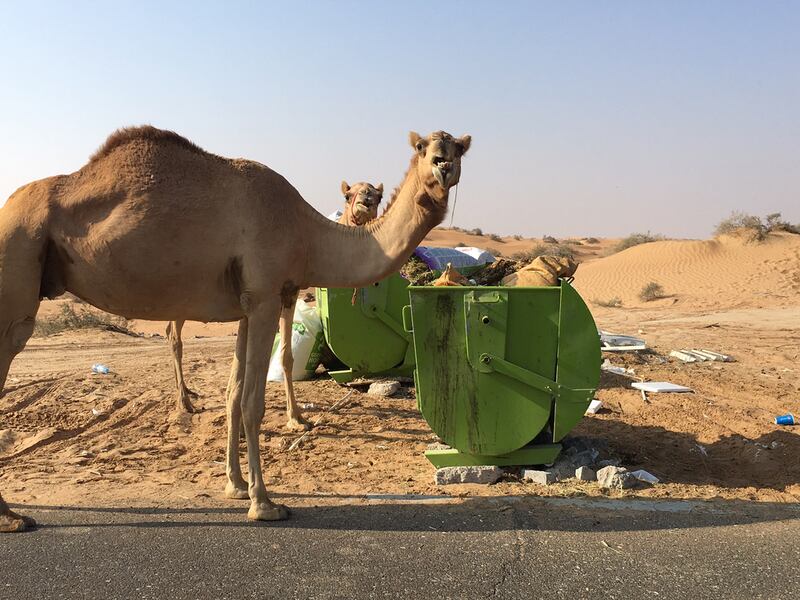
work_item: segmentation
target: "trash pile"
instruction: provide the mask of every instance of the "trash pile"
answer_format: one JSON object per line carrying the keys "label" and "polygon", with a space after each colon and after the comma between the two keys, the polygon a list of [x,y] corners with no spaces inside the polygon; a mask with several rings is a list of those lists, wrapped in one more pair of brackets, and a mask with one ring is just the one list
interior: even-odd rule
{"label": "trash pile", "polygon": [[496,258],[486,251],[471,247],[447,248],[436,248],[420,246],[400,270],[401,275],[414,286],[442,285],[513,286],[535,287],[542,286],[557,286],[560,278],[572,278],[578,266],[570,257],[540,256],[532,260],[516,260],[504,258]]}

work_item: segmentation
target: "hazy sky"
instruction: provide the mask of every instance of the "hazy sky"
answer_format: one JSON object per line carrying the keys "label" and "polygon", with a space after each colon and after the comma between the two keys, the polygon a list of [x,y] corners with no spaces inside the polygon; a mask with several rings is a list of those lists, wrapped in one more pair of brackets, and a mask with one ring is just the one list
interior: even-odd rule
{"label": "hazy sky", "polygon": [[715,223],[735,209],[761,214],[780,210],[789,221],[800,222],[800,2],[415,2],[369,3],[145,2],[0,2],[0,202],[30,180],[77,170],[111,131],[120,126],[145,123],[176,130],[212,152],[262,161],[288,178],[311,204],[325,214],[340,206],[340,180],[384,182],[387,192],[400,182],[409,161],[408,130],[427,134],[436,129],[473,136],[473,145],[464,162],[454,224],[503,234],[608,236],[648,230],[676,237],[708,237]]}

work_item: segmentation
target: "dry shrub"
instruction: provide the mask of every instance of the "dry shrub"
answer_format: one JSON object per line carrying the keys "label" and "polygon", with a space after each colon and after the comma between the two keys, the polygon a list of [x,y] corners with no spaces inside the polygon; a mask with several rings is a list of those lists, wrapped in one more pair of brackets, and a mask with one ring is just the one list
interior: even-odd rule
{"label": "dry shrub", "polygon": [[90,329],[99,329],[134,335],[127,327],[127,319],[100,312],[93,312],[82,307],[77,312],[75,303],[71,302],[62,305],[58,315],[46,319],[37,318],[34,331],[35,336],[47,336],[69,330]]}
{"label": "dry shrub", "polygon": [[639,298],[644,302],[650,302],[664,297],[665,295],[663,287],[656,282],[650,282],[643,287],[639,294]]}
{"label": "dry shrub", "polygon": [[647,233],[635,233],[630,235],[623,239],[613,248],[612,253],[620,252],[631,247],[647,243],[664,240],[664,236],[657,234],[652,234],[648,231]]}
{"label": "dry shrub", "polygon": [[769,231],[766,224],[759,217],[739,212],[732,212],[730,216],[722,221],[715,227],[715,236],[726,235],[733,235],[747,238],[751,241],[762,241],[766,238]]}
{"label": "dry shrub", "polygon": [[542,237],[542,241],[547,244],[558,244],[558,240],[552,236],[546,235]]}
{"label": "dry shrub", "polygon": [[607,300],[599,300],[597,299],[593,300],[593,304],[603,307],[614,308],[618,308],[622,306],[622,300],[618,297],[614,297]]}
{"label": "dry shrub", "polygon": [[481,229],[479,228],[475,228],[467,231],[468,234],[476,236],[482,236],[484,235]]}
{"label": "dry shrub", "polygon": [[488,238],[493,241],[497,242],[504,243],[504,240],[498,234],[492,233],[488,234]]}

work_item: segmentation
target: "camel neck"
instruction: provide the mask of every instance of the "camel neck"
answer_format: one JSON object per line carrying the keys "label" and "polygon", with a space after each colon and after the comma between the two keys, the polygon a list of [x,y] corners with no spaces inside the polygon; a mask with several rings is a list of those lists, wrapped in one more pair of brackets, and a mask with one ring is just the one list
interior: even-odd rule
{"label": "camel neck", "polygon": [[308,263],[305,284],[320,287],[360,287],[379,281],[400,268],[429,231],[443,219],[447,201],[435,203],[426,198],[427,193],[420,183],[413,164],[395,198],[382,216],[364,227],[350,227],[338,224],[313,211],[313,218],[307,219],[308,245]]}

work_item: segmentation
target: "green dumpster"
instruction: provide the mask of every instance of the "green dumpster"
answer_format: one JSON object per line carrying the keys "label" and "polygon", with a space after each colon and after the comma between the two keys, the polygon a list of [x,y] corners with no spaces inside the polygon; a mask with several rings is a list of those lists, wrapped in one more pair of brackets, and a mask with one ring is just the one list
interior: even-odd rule
{"label": "green dumpster", "polygon": [[408,281],[399,274],[395,274],[370,286],[359,288],[354,292],[353,288],[318,288],[316,296],[326,341],[332,352],[348,369],[329,373],[338,383],[344,383],[363,376],[380,376],[387,375],[411,377],[414,369],[414,351],[411,334],[405,331],[402,325],[402,310],[408,303]]}
{"label": "green dumpster", "polygon": [[403,313],[405,328],[412,332],[416,361],[415,379],[418,407],[431,428],[451,449],[427,451],[426,456],[435,466],[551,464],[561,450],[560,441],[582,418],[599,382],[601,357],[598,332],[590,312],[580,297],[568,282],[562,280],[561,285],[552,287],[409,287],[410,304]]}

